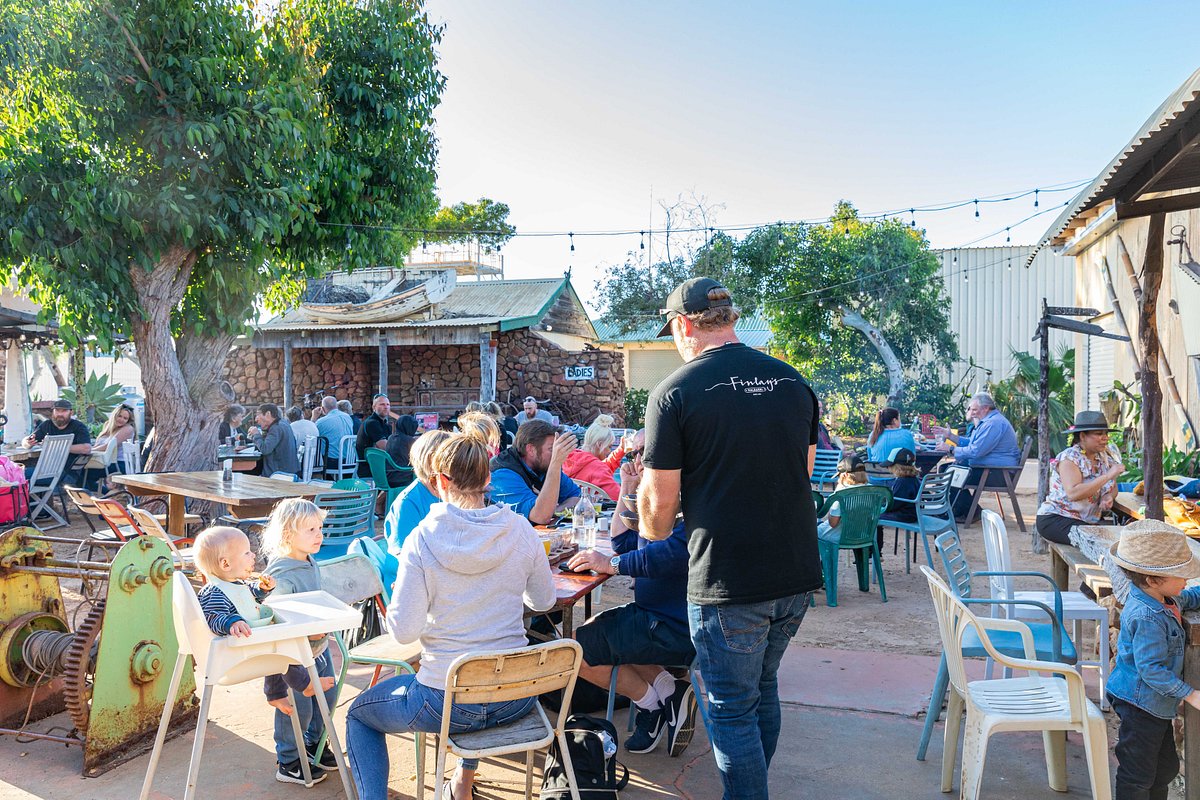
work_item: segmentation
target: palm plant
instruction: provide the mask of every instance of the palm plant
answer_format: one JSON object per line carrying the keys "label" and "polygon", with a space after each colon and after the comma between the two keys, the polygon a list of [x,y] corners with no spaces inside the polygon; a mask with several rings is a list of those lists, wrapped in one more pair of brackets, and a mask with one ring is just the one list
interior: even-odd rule
{"label": "palm plant", "polygon": [[[1039,395],[1040,371],[1039,359],[1027,352],[1013,350],[1014,372],[1009,377],[991,384],[990,389],[998,408],[1012,423],[1021,440],[1027,435],[1036,437],[1040,402]],[[1048,405],[1052,451],[1058,452],[1065,448],[1067,440],[1063,431],[1072,424],[1074,417],[1074,385],[1075,353],[1073,348],[1064,347],[1049,357],[1049,398]]]}

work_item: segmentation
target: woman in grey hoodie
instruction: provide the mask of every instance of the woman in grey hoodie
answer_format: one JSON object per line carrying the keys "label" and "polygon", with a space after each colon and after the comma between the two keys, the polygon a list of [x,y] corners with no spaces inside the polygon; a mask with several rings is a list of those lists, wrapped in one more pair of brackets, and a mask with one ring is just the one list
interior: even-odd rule
{"label": "woman in grey hoodie", "polygon": [[[347,719],[347,740],[351,770],[361,800],[385,800],[389,766],[385,734],[412,731],[436,732],[440,731],[446,673],[453,660],[466,652],[513,649],[527,645],[523,620],[526,607],[536,611],[548,611],[556,602],[553,578],[543,546],[528,521],[504,506],[486,506],[485,489],[490,481],[487,445],[475,438],[456,433],[439,446],[432,457],[433,491],[441,500],[403,543],[398,573],[386,619],[391,635],[402,643],[419,639],[423,648],[418,674],[396,676],[362,693],[351,705]],[[535,698],[498,703],[454,705],[449,728],[456,733],[478,730],[515,721],[532,710]],[[452,798],[470,798],[478,761],[464,759],[451,782]]]}

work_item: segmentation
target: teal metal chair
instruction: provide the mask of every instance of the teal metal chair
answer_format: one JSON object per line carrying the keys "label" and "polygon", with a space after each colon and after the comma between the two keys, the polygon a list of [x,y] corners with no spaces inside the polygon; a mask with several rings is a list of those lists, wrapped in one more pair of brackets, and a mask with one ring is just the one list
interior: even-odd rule
{"label": "teal metal chair", "polygon": [[874,564],[882,601],[887,602],[885,585],[877,539],[877,529],[879,517],[891,502],[891,491],[885,487],[873,486],[855,486],[836,491],[823,502],[817,513],[818,517],[825,516],[834,504],[838,504],[840,521],[838,527],[818,531],[818,543],[825,579],[827,605],[835,608],[837,604],[838,561],[841,550],[853,550],[863,555],[856,560],[860,591],[869,591],[869,575],[870,561]]}
{"label": "teal metal chair", "polygon": [[[946,532],[936,538],[935,543],[941,557],[949,586],[957,598],[969,606],[1022,606],[1040,609],[1048,618],[1044,623],[1025,619],[1021,621],[1031,631],[1037,659],[1073,665],[1077,663],[1077,651],[1062,622],[1063,612],[1061,594],[1050,577],[1041,573],[1025,571],[990,571],[972,572],[962,550],[957,532]],[[1010,600],[988,597],[972,597],[971,578],[993,576],[1038,577],[1045,579],[1053,593],[1053,606],[1034,600]],[[924,760],[933,729],[946,699],[949,677],[946,655],[943,650],[917,752],[917,760]],[[992,646],[1003,654],[1022,659],[1027,656],[1020,632],[992,630],[987,633]],[[989,656],[973,627],[962,637],[962,656],[974,658],[985,658]]]}
{"label": "teal metal chair", "polygon": [[372,536],[374,532],[374,515],[375,491],[369,488],[318,494],[312,501],[327,513],[322,526],[323,542],[315,558],[319,561],[325,561],[346,554],[350,543],[355,537],[363,535]]}
{"label": "teal metal chair", "polygon": [[919,535],[924,546],[928,567],[936,570],[932,558],[929,541],[947,531],[957,533],[957,524],[954,517],[950,494],[952,473],[929,473],[923,478],[916,498],[894,498],[893,502],[916,505],[917,522],[911,522],[883,519],[880,524],[884,528],[895,527],[894,553],[897,548],[899,531],[904,530],[906,534],[905,573],[911,572],[911,565],[916,558],[915,545],[916,539]]}
{"label": "teal metal chair", "polygon": [[402,467],[395,462],[386,451],[375,448],[369,448],[365,454],[376,489],[381,493],[386,493],[385,511],[390,508],[394,500],[403,490],[405,486],[391,488],[386,476],[389,469],[405,474],[409,477],[409,483],[413,478],[413,469],[409,467]]}
{"label": "teal metal chair", "polygon": [[819,489],[823,489],[827,483],[832,489],[837,483],[837,467],[843,455],[841,450],[825,450],[817,449],[814,454],[814,467],[809,481]]}

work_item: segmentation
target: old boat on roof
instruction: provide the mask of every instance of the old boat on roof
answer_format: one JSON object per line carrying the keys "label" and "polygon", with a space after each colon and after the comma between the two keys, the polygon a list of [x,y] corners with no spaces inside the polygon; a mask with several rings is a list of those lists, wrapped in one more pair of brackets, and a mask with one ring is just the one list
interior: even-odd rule
{"label": "old boat on roof", "polygon": [[301,305],[303,310],[312,317],[323,322],[366,324],[390,321],[417,313],[434,304],[445,300],[453,291],[456,284],[456,272],[452,269],[419,271],[388,268],[376,268],[346,273],[334,273],[319,281],[311,284]]}

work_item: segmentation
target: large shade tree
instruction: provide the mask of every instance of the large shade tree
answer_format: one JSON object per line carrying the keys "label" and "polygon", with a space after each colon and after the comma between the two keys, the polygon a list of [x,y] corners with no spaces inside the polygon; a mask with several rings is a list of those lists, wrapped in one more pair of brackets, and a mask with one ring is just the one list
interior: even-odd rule
{"label": "large shade tree", "polygon": [[214,463],[217,414],[230,400],[218,388],[230,347],[260,302],[277,306],[297,296],[305,278],[331,268],[398,261],[416,238],[395,231],[420,227],[438,208],[434,192],[437,142],[431,124],[444,82],[435,65],[440,32],[414,0],[281,0],[264,4],[238,0],[0,0],[0,265],[56,318],[67,340],[93,339],[106,346],[119,331],[136,342],[149,410],[158,424],[153,466],[162,469],[198,468]]}

